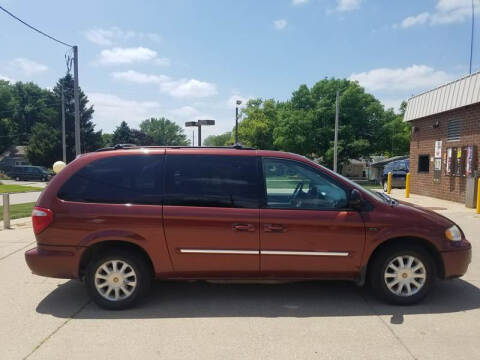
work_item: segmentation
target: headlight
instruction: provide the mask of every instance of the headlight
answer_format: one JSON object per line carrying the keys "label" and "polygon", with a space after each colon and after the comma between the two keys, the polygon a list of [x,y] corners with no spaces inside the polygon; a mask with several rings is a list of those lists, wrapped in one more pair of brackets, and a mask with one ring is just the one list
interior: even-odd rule
{"label": "headlight", "polygon": [[446,238],[452,241],[461,241],[462,237],[462,234],[458,226],[454,225],[453,226],[446,230],[445,233]]}

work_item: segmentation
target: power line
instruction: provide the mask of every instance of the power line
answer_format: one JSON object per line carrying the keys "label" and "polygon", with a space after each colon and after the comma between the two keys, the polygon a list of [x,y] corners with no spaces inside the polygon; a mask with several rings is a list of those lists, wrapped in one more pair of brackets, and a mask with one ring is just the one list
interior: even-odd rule
{"label": "power line", "polygon": [[0,5],[0,10],[2,10],[9,15],[15,19],[28,27],[33,30],[63,45],[70,47],[70,48],[73,47],[73,46],[57,39],[49,35],[42,31],[27,23],[21,19],[16,16],[12,13],[1,6]]}
{"label": "power line", "polygon": [[474,30],[474,21],[475,15],[474,10],[475,12],[474,5],[474,0],[472,0],[471,4],[472,8],[472,14],[471,29],[471,33],[470,60],[469,72],[471,75],[472,71],[472,66],[473,48]]}

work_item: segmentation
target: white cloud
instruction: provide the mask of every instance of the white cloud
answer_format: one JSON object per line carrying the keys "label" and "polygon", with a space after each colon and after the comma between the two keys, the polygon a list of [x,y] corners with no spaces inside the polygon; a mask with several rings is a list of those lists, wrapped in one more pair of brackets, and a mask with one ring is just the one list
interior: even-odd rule
{"label": "white cloud", "polygon": [[159,34],[153,33],[137,32],[129,30],[127,31],[123,30],[118,27],[102,28],[97,27],[88,30],[84,32],[85,37],[91,42],[98,45],[103,46],[111,46],[115,44],[134,39],[135,40],[144,40],[146,39],[155,42],[160,42],[161,38]]}
{"label": "white cloud", "polygon": [[9,77],[8,77],[4,75],[0,74],[0,80],[8,81],[13,83],[15,81]]}
{"label": "white cloud", "polygon": [[174,97],[198,97],[196,98],[212,96],[217,94],[217,90],[215,84],[194,79],[173,79],[165,75],[158,75],[141,73],[133,70],[122,72],[116,72],[112,73],[113,78],[141,84],[157,84],[162,92]]}
{"label": "white cloud", "polygon": [[35,74],[44,72],[48,70],[47,66],[25,58],[17,58],[10,62],[10,66],[13,70],[14,71],[21,73],[23,75],[29,76]]}
{"label": "white cloud", "polygon": [[[418,15],[406,17],[400,24],[401,28],[406,28],[427,23],[431,25],[459,23],[471,18],[471,6],[472,8],[471,0],[437,0],[437,3],[433,12],[423,12]],[[480,0],[475,0],[476,6],[480,5]]]}
{"label": "white cloud", "polygon": [[428,89],[435,87],[452,79],[452,76],[443,71],[436,70],[431,67],[424,65],[414,65],[404,68],[380,68],[371,70],[367,72],[354,73],[350,76],[350,80],[358,81],[360,85],[371,91],[384,90],[390,91]]}
{"label": "white cloud", "polygon": [[384,105],[385,109],[389,109],[393,107],[394,111],[398,111],[402,102],[403,101],[407,99],[408,98],[383,98],[385,99],[380,99],[381,103]]}
{"label": "white cloud", "polygon": [[337,5],[336,10],[342,12],[350,11],[358,9],[362,0],[337,0]]}
{"label": "white cloud", "polygon": [[159,116],[161,108],[159,103],[155,101],[139,101],[124,99],[112,94],[102,93],[87,93],[90,102],[94,105],[94,120],[98,127],[103,130],[109,132],[113,131],[122,121],[127,121],[130,127],[137,127],[140,122],[150,117]]}
{"label": "white cloud", "polygon": [[410,16],[406,18],[402,21],[400,25],[402,28],[406,28],[417,25],[426,23],[429,19],[431,15],[427,12],[423,12],[415,16]]}
{"label": "white cloud", "polygon": [[142,84],[161,84],[165,82],[170,81],[169,77],[165,75],[157,75],[141,73],[133,70],[129,70],[124,72],[115,72],[111,74],[114,79],[119,79]]}
{"label": "white cloud", "polygon": [[273,22],[275,29],[280,30],[285,29],[288,24],[287,20],[283,19],[278,19]]}
{"label": "white cloud", "polygon": [[105,65],[110,64],[131,64],[137,62],[145,62],[152,61],[159,65],[169,65],[170,63],[169,59],[163,58],[159,58],[157,52],[151,49],[143,47],[126,48],[114,47],[116,48],[102,50],[99,57],[98,62]]}
{"label": "white cloud", "polygon": [[308,3],[309,0],[292,0],[292,4],[295,5],[300,5]]}

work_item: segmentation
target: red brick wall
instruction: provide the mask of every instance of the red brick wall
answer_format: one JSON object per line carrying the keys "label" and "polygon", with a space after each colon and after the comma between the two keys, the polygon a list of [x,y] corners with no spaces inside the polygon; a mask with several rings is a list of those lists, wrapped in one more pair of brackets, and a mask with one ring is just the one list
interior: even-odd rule
{"label": "red brick wall", "polygon": [[[480,172],[478,159],[480,158],[480,103],[462,108],[412,121],[411,124],[418,129],[412,132],[411,138],[410,153],[411,192],[414,193],[463,203],[465,200],[465,193],[466,177],[445,176],[445,164],[443,161],[443,157],[447,147],[460,147],[468,145],[476,145],[476,156],[474,156],[474,169]],[[430,158],[434,156],[435,144],[436,140],[442,140],[442,169],[439,183],[434,183],[434,163],[430,161],[429,173],[418,173],[418,155],[429,155]],[[461,137],[459,141],[447,141],[447,125],[450,119],[462,119],[461,132]],[[439,120],[439,126],[435,128],[432,126]]]}

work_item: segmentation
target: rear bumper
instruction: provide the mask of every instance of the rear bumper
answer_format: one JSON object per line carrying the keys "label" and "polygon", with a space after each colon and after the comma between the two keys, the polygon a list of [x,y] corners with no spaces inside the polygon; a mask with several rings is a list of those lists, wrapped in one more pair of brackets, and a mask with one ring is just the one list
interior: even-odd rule
{"label": "rear bumper", "polygon": [[471,245],[466,248],[456,250],[441,252],[441,255],[443,260],[445,272],[445,279],[454,278],[459,277],[465,274],[471,261],[472,253]]}
{"label": "rear bumper", "polygon": [[25,252],[25,258],[28,266],[32,272],[34,274],[42,276],[60,278],[78,278],[79,261],[84,248],[57,246],[41,246],[41,245]]}

